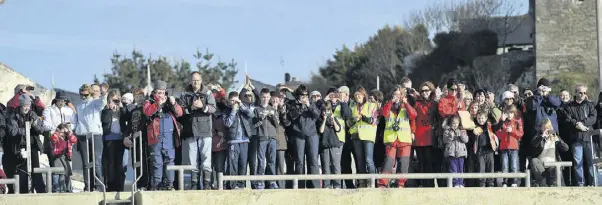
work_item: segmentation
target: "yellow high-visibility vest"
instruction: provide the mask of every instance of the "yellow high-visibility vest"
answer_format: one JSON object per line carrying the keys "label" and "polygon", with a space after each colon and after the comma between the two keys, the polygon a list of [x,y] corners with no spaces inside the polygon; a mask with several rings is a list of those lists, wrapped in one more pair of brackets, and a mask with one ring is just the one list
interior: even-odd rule
{"label": "yellow high-visibility vest", "polygon": [[[375,124],[369,124],[361,120],[353,125],[350,129],[350,134],[358,134],[359,139],[362,140],[370,141],[374,142],[376,137],[377,127]],[[367,117],[373,118],[373,114],[378,106],[374,103],[366,102],[361,108],[360,112],[357,102],[351,107],[352,111],[352,116],[361,118],[362,114]]]}
{"label": "yellow high-visibility vest", "polygon": [[340,131],[336,133],[338,138],[341,142],[345,142],[345,135],[346,137],[345,127],[346,125],[344,120],[341,115],[341,105],[337,106],[333,112],[333,116],[339,123],[340,127]]}
{"label": "yellow high-visibility vest", "polygon": [[[384,137],[383,142],[386,143],[392,143],[396,141],[394,140],[398,140],[401,142],[408,143],[412,143],[411,134],[411,128],[410,123],[406,109],[402,105],[399,111],[399,113],[397,116],[393,111],[389,111],[389,117],[385,119],[386,121],[384,133]],[[398,121],[399,130],[397,131],[393,130],[393,125]]]}

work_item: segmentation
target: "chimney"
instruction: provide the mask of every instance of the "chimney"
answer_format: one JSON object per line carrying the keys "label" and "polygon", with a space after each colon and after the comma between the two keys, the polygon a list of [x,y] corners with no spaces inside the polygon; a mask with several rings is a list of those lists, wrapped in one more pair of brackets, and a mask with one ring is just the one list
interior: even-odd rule
{"label": "chimney", "polygon": [[285,73],[285,80],[284,78],[285,82],[286,83],[287,83],[291,81],[291,77],[289,73]]}

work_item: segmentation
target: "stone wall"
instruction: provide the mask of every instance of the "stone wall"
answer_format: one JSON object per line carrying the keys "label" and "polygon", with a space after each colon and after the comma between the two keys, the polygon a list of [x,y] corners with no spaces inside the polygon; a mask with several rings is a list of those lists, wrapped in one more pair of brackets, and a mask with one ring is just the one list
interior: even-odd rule
{"label": "stone wall", "polygon": [[4,64],[0,63],[0,103],[5,104],[14,96],[14,88],[19,84],[24,84],[31,85],[36,87],[34,94],[38,95],[46,105],[50,104],[55,94],[52,91],[41,86],[32,80],[17,72],[11,68]]}
{"label": "stone wall", "polygon": [[576,73],[585,73],[597,79],[598,67],[597,60],[596,17],[596,1],[590,0],[539,0],[535,1],[531,0],[531,9],[534,10],[535,25],[536,75],[537,79],[543,77],[547,77],[553,79],[560,74],[565,75],[570,75],[569,72]]}

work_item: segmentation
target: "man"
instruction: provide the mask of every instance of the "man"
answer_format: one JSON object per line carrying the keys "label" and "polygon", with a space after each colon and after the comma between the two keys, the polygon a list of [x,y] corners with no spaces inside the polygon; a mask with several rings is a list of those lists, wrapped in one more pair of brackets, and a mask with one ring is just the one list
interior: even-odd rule
{"label": "man", "polygon": [[[569,123],[567,123],[563,116],[559,116],[558,125],[558,136],[565,142],[570,143],[571,141],[570,137],[574,126]],[[559,114],[566,107],[571,105],[571,101],[572,99],[569,91],[565,89],[560,91],[559,97],[561,101],[561,104],[557,111]],[[574,173],[567,170],[562,172],[563,174],[563,179],[566,184],[571,185],[575,177]],[[560,158],[564,161],[573,161],[573,155],[570,150],[567,152],[559,152]],[[570,167],[565,168],[569,169]]]}
{"label": "man", "polygon": [[[566,129],[571,129],[566,133],[570,133],[568,144],[573,155],[574,170],[576,174],[577,181],[577,185],[581,187],[594,185],[594,170],[592,162],[592,144],[590,136],[592,135],[593,127],[597,119],[597,113],[594,103],[588,100],[587,93],[587,88],[583,85],[578,85],[575,90],[575,99],[569,104],[561,110],[560,114],[566,125],[571,125]],[[588,175],[584,177],[584,166],[587,166]]]}
{"label": "man", "polygon": [[151,180],[151,190],[156,190],[160,188],[167,190],[173,190],[173,184],[175,175],[173,171],[167,171],[166,167],[170,165],[174,165],[175,155],[175,149],[180,146],[180,130],[176,118],[183,116],[183,110],[174,97],[167,94],[166,90],[168,84],[164,81],[157,81],[155,84],[155,89],[148,100],[144,103],[143,110],[144,115],[151,120],[146,129],[153,132],[147,132],[148,142],[150,149],[152,175]]}
{"label": "man", "polygon": [[[229,156],[227,160],[228,170],[228,175],[246,175],[247,169],[247,162],[249,150],[249,139],[252,134],[253,127],[252,122],[254,115],[253,111],[249,107],[249,106],[242,103],[239,98],[239,94],[236,92],[230,92],[228,96],[229,102],[229,107],[224,110],[223,114],[224,124],[228,129],[227,139],[229,144]],[[231,181],[229,186],[232,190],[246,187],[243,181]]]}
{"label": "man", "polygon": [[[275,107],[274,107],[269,104],[271,96],[270,92],[267,88],[263,88],[260,92],[260,101],[254,111],[255,118],[254,119],[254,127],[256,128],[257,152],[258,165],[257,170],[257,175],[262,175],[266,174],[271,175],[276,175],[276,163],[277,129],[280,123],[278,113]],[[275,181],[269,181],[269,189],[277,189],[279,188]],[[264,189],[265,187],[262,181],[256,184],[256,189]]]}
{"label": "man", "polygon": [[[353,174],[352,166],[351,161],[352,163],[352,153],[354,158],[357,155],[354,153],[353,144],[349,130],[350,126],[345,123],[344,127],[345,131],[345,143],[344,143],[341,155],[341,174]],[[346,86],[342,86],[338,88],[338,92],[340,95],[341,115],[342,119],[346,121],[351,118],[351,112],[350,108],[353,102],[350,98],[350,89]],[[355,187],[354,180],[344,180],[344,186],[348,189],[354,189]]]}
{"label": "man", "polygon": [[193,189],[210,189],[212,165],[211,167],[212,139],[212,114],[216,112],[215,103],[215,99],[211,90],[208,86],[202,84],[202,75],[198,72],[193,72],[190,76],[190,82],[180,97],[184,111],[184,115],[181,119],[183,129],[182,133],[183,139],[183,147],[188,150],[190,164],[197,167],[200,172],[202,170],[203,181],[201,185],[199,178],[202,173],[194,173],[192,179],[192,185]]}
{"label": "man", "polygon": [[536,133],[540,133],[541,123],[546,118],[551,120],[553,126],[555,131],[558,132],[558,119],[556,110],[560,107],[561,103],[560,99],[557,96],[551,95],[551,89],[549,80],[545,78],[541,78],[537,84],[537,91],[527,105],[527,111],[531,112],[535,116],[534,119],[535,125],[533,130]]}
{"label": "man", "polygon": [[[73,130],[71,122],[74,112],[72,108],[67,105],[68,101],[64,92],[60,91],[56,93],[54,103],[43,111],[44,142],[43,153],[47,154],[49,160],[50,166],[53,166],[54,158],[52,150],[52,143],[50,143],[50,136],[57,128],[61,124],[65,124],[69,125],[69,130]],[[58,183],[58,175],[53,175],[53,176]],[[69,192],[70,191],[70,187],[68,187]]]}
{"label": "man", "polygon": [[45,106],[38,96],[34,96],[33,92],[35,88],[32,86],[21,84],[20,84],[15,87],[14,91],[14,95],[12,99],[8,101],[7,106],[7,112],[10,113],[17,109],[19,106],[19,100],[22,95],[30,97],[32,102],[32,108],[31,110],[35,112],[38,116],[42,116]]}
{"label": "man", "polygon": [[[31,107],[32,102],[30,96],[22,95],[19,100],[19,106],[8,118],[8,135],[4,148],[6,153],[3,159],[6,172],[8,178],[13,178],[14,174],[18,174],[20,178],[19,184],[20,188],[19,193],[30,193],[34,188],[37,193],[46,193],[44,182],[41,174],[32,174],[32,189],[29,189],[28,182],[29,179],[27,167],[27,159],[29,158],[31,162],[31,166],[32,170],[39,167],[39,156],[38,152],[42,150],[42,143],[39,136],[44,130],[42,122],[36,114],[31,111],[32,105]],[[26,136],[26,122],[31,122],[30,139],[30,146],[31,150],[26,150],[27,143]],[[14,193],[14,188],[11,184],[9,187],[9,193]]]}
{"label": "man", "polygon": [[[92,91],[92,87],[86,83],[80,87],[79,91],[82,101],[76,108],[76,114],[74,114],[71,121],[75,128],[75,133],[78,139],[77,142],[77,149],[80,155],[81,160],[84,167],[84,180],[85,186],[84,190],[90,189],[92,192],[95,181],[93,177],[88,174],[93,165],[95,169],[94,175],[99,179],[103,180],[101,161],[103,148],[101,116],[101,112],[107,103],[106,96],[96,99],[93,98]],[[94,140],[94,144],[86,139],[88,135],[92,135],[92,140]],[[102,188],[99,183],[94,189],[98,191],[102,191]],[[94,147],[94,153],[89,154],[86,145],[88,145],[90,153]],[[91,165],[87,162],[92,162],[93,158],[95,160],[95,164]],[[84,158],[88,156],[88,160]],[[106,87],[104,91],[106,94]],[[90,181],[87,180],[89,176]]]}

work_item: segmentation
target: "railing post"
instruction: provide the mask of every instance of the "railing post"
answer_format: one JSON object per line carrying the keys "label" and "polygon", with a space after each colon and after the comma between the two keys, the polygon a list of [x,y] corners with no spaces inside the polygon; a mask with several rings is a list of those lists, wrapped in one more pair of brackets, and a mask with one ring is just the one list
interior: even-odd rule
{"label": "railing post", "polygon": [[376,188],[376,177],[373,175],[371,175],[370,182],[370,187],[372,188]]}
{"label": "railing post", "polygon": [[294,178],[293,183],[293,189],[298,189],[298,178]]}
{"label": "railing post", "polygon": [[223,172],[218,172],[217,181],[218,179],[218,190],[223,190],[224,188]]}
{"label": "railing post", "polygon": [[49,167],[47,168],[34,168],[33,173],[39,174],[43,174],[42,173],[46,175],[46,187],[47,193],[52,193],[52,179],[53,173],[58,174],[63,174],[64,172],[64,168],[60,167]]}
{"label": "railing post", "polygon": [[453,186],[453,177],[452,176],[448,176],[447,181],[447,186],[448,188],[452,188]]}
{"label": "railing post", "polygon": [[16,194],[20,194],[20,176],[17,174],[16,174],[12,177],[15,179],[15,183],[13,185],[15,195]]}
{"label": "railing post", "polygon": [[178,184],[179,190],[184,190],[184,172],[188,170],[195,170],[196,168],[195,166],[189,165],[170,165],[166,167],[168,171],[177,171],[178,173]]}
{"label": "railing post", "polygon": [[[562,168],[560,164],[557,164],[555,167],[556,175],[556,179],[557,187],[561,187],[562,185],[562,176],[563,178],[561,168]],[[596,175],[595,177],[597,177]]]}
{"label": "railing post", "polygon": [[526,175],[525,180],[525,186],[527,187],[531,187],[531,173],[530,169],[526,169],[525,171]]}

